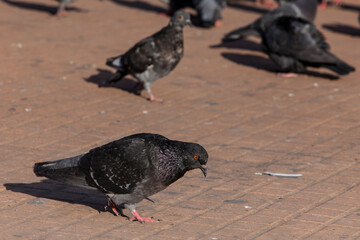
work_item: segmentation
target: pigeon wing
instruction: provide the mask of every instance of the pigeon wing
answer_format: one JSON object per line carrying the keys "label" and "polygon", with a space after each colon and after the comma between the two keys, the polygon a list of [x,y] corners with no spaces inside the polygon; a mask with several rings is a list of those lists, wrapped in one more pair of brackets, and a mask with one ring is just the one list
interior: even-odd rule
{"label": "pigeon wing", "polygon": [[131,72],[136,73],[141,73],[145,71],[150,67],[152,66],[154,62],[154,58],[157,53],[158,49],[156,49],[156,45],[153,36],[141,40],[140,42],[139,42],[126,53],[125,52],[124,59],[124,64]]}
{"label": "pigeon wing", "polygon": [[148,152],[147,153],[145,139],[134,137],[132,138],[126,138],[115,141],[94,149],[92,150],[83,157],[79,165],[83,172],[85,172],[88,184],[97,188],[104,193],[125,194],[131,193],[137,185],[144,181],[151,176],[151,170]]}

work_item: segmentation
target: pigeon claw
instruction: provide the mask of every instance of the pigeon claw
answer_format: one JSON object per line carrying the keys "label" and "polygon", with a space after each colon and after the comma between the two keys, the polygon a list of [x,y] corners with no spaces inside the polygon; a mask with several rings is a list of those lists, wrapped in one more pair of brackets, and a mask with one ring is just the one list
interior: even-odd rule
{"label": "pigeon claw", "polygon": [[143,223],[148,222],[159,222],[159,221],[154,219],[154,218],[151,217],[151,218],[142,217],[138,214],[136,210],[134,210],[133,212],[132,210],[132,215],[133,213],[134,217],[129,219],[131,221],[137,221],[143,224]]}

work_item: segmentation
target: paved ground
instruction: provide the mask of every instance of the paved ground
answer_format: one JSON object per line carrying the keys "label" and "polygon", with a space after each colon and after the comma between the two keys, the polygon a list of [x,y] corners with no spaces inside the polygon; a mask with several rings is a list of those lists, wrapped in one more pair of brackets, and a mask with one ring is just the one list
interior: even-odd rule
{"label": "paved ground", "polygon": [[[233,4],[225,12],[224,27],[210,30],[185,28],[185,57],[173,73],[152,85],[155,96],[166,99],[163,104],[150,103],[146,99],[125,91],[135,84],[130,77],[113,88],[98,88],[96,83],[108,77],[111,70],[104,65],[105,59],[128,49],[134,42],[166,25],[168,20],[156,14],[164,8],[158,1],[76,1],[67,17],[61,19],[51,16],[57,3],[49,0],[2,0],[0,4],[0,154],[0,239],[222,239],[360,239],[360,80],[360,73],[356,72],[339,80],[329,80],[329,71],[322,69],[317,71],[323,74],[302,75],[289,79],[279,78],[271,61],[262,53],[257,38],[215,48],[223,34],[256,18],[261,13],[250,3]],[[109,212],[100,212],[105,202],[105,196],[34,177],[32,165],[37,161],[53,160],[79,154],[115,139],[137,132],[155,132],[174,139],[199,142],[209,151],[208,176],[205,180],[200,171],[193,171],[161,193],[154,195],[155,204],[148,201],[141,202],[137,208],[141,214],[161,219],[159,223],[141,225],[113,215]],[[348,33],[359,34],[358,13],[349,7],[358,1],[347,0],[343,9],[332,7],[319,13],[316,22],[326,36],[333,52],[360,69],[359,35],[353,37]],[[254,174],[266,171],[304,174],[299,178],[280,178]]]}

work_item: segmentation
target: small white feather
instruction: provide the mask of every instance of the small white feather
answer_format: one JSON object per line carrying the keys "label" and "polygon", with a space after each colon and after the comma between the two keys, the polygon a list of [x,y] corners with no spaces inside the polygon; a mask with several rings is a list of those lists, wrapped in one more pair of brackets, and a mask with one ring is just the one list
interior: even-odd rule
{"label": "small white feather", "polygon": [[119,68],[122,67],[121,61],[121,57],[116,58],[112,63],[113,65],[114,66]]}

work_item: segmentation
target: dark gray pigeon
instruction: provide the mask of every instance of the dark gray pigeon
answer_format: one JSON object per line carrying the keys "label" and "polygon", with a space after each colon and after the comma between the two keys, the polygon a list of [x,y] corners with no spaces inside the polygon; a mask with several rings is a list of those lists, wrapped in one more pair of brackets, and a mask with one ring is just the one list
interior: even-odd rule
{"label": "dark gray pigeon", "polygon": [[285,16],[298,18],[313,22],[316,16],[318,0],[293,0],[295,1],[287,2],[282,4],[277,8],[264,14],[264,15],[252,23],[244,27],[235,30],[225,35],[222,41],[225,42],[229,42],[241,39],[250,36],[261,37],[261,35],[268,27],[270,23],[279,18]]}
{"label": "dark gray pigeon", "polygon": [[206,151],[201,145],[194,143],[176,141],[170,140],[163,136],[155,134],[145,133],[140,133],[117,140],[91,150],[85,154],[70,158],[55,161],[36,163],[34,166],[34,171],[37,176],[44,176],[50,179],[76,186],[98,190],[107,195],[108,200],[105,208],[110,206],[116,215],[118,215],[117,206],[125,207],[130,210],[134,217],[132,220],[136,220],[142,223],[145,221],[156,222],[151,218],[145,218],[140,216],[135,209],[137,203],[162,190],[183,176],[187,171],[199,168],[206,177],[206,164],[208,159],[208,155]]}
{"label": "dark gray pigeon", "polygon": [[200,22],[200,26],[207,28],[212,27],[217,25],[220,26],[221,24],[220,20],[222,19],[222,14],[221,14],[223,9],[226,5],[227,0],[170,0],[169,3],[170,10],[169,13],[170,15],[176,11],[180,9],[188,7],[196,9],[197,11]]}
{"label": "dark gray pigeon", "polygon": [[262,35],[262,43],[265,51],[280,69],[284,72],[303,72],[307,66],[317,68],[322,67],[327,68],[341,75],[345,75],[355,70],[355,68],[349,65],[328,51],[330,48],[324,37],[314,24],[304,19],[284,16],[269,23],[268,27],[264,31]]}
{"label": "dark gray pigeon", "polygon": [[142,40],[125,53],[125,54],[107,59],[106,64],[118,70],[111,78],[101,85],[103,85],[119,81],[126,75],[130,74],[138,80],[137,91],[139,94],[144,87],[150,96],[150,101],[163,101],[160,99],[156,99],[152,93],[150,88],[151,84],[159,78],[166,76],[175,68],[183,56],[184,49],[183,44],[183,27],[187,25],[191,25],[190,16],[188,13],[181,11],[177,11],[171,19],[168,25],[156,33]]}
{"label": "dark gray pigeon", "polygon": [[76,0],[59,0],[60,4],[59,2],[59,7],[58,7],[56,15],[59,16],[65,15],[66,14],[66,10],[65,9],[67,5],[75,1]]}

